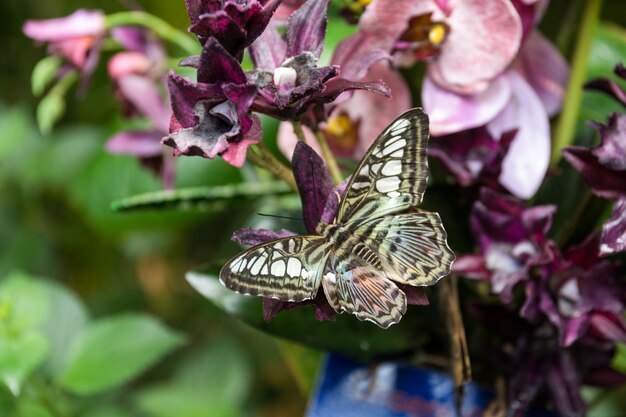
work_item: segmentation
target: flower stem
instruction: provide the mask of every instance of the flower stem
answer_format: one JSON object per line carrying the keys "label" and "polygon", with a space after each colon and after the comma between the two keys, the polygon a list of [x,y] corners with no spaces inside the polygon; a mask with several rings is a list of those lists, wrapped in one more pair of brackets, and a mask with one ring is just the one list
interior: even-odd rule
{"label": "flower stem", "polygon": [[332,179],[335,184],[340,184],[343,180],[342,174],[340,169],[334,156],[331,151],[325,138],[323,132],[319,131],[315,134],[322,153],[322,155],[327,165],[330,175]]}
{"label": "flower stem", "polygon": [[148,28],[161,38],[166,40],[178,46],[187,53],[191,55],[198,54],[199,50],[198,43],[188,35],[173,27],[163,20],[151,14],[141,11],[128,11],[111,14],[106,16],[106,26],[109,30],[114,27],[130,25],[135,26],[142,26]]}
{"label": "flower stem", "polygon": [[299,141],[305,141],[305,137],[301,122],[299,121],[294,120],[293,122],[292,120],[293,129],[294,133]]}
{"label": "flower stem", "polygon": [[556,165],[561,157],[561,150],[572,142],[574,137],[579,113],[582,100],[582,90],[587,71],[589,57],[593,38],[600,15],[602,0],[587,0],[585,7],[582,13],[582,20],[572,63],[572,67],[565,97],[566,98],[561,115],[558,121],[552,150],[551,163]]}
{"label": "flower stem", "polygon": [[293,173],[289,168],[282,163],[262,144],[255,145],[252,145],[249,150],[247,156],[250,162],[259,167],[267,170],[275,175],[286,183],[287,183],[289,187],[295,191],[297,191],[297,187]]}

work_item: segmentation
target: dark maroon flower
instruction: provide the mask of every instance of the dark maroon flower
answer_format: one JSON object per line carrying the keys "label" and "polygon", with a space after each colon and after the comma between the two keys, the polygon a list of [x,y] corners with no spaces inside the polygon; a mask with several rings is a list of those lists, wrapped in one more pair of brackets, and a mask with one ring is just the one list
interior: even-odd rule
{"label": "dark maroon flower", "polygon": [[262,132],[258,118],[249,114],[251,104],[257,92],[256,87],[248,82],[239,62],[227,52],[215,38],[209,38],[204,45],[201,56],[193,63],[197,65],[197,82],[194,83],[170,71],[168,84],[173,114],[170,124],[170,134],[163,139],[163,143],[174,148],[175,155],[196,155],[209,158],[219,155],[232,165],[241,166],[244,162],[248,146],[261,140]]}
{"label": "dark maroon flower", "polygon": [[514,287],[520,283],[529,279],[531,270],[552,260],[552,245],[546,236],[552,221],[552,216],[557,207],[549,205],[527,208],[518,199],[500,194],[488,188],[482,188],[480,200],[475,203],[471,218],[471,225],[482,255],[461,256],[455,264],[453,270],[469,277],[490,280],[494,294],[499,294],[504,303],[511,302]]}
{"label": "dark maroon flower", "polygon": [[334,101],[343,91],[361,89],[388,95],[388,90],[382,82],[364,82],[352,81],[339,77],[340,67],[336,65],[322,67],[318,67],[318,59],[322,51],[327,19],[326,15],[328,0],[308,0],[292,14],[288,21],[284,38],[279,34],[276,26],[271,23],[250,48],[251,56],[256,69],[249,77],[259,89],[259,93],[252,106],[253,110],[284,120],[292,120],[297,119],[314,104],[321,104]]}
{"label": "dark maroon flower", "polygon": [[213,37],[232,55],[239,58],[246,47],[250,46],[261,34],[269,22],[276,9],[280,4],[282,0],[186,0],[187,9],[191,24],[189,31],[195,33],[203,46],[208,38]]}
{"label": "dark maroon flower", "polygon": [[[626,91],[618,84],[614,80],[607,78],[602,78],[593,80],[585,84],[585,89],[600,91],[610,95],[616,100],[626,107]],[[618,63],[614,69],[614,73],[619,77],[626,80],[626,68],[622,63]]]}
{"label": "dark maroon flower", "polygon": [[615,201],[611,218],[603,225],[602,236],[601,254],[605,255],[626,250],[626,115],[612,114],[606,126],[595,122],[594,127],[599,131],[601,143],[597,147],[591,148],[576,146],[571,146],[563,150],[563,155],[580,173],[595,194]]}
{"label": "dark maroon flower", "polygon": [[502,162],[515,136],[516,131],[505,133],[499,140],[493,139],[486,128],[482,127],[435,138],[431,141],[428,152],[432,156],[440,160],[445,169],[456,178],[459,185],[466,187],[478,183],[483,184],[495,189],[501,189],[498,179],[502,168]]}

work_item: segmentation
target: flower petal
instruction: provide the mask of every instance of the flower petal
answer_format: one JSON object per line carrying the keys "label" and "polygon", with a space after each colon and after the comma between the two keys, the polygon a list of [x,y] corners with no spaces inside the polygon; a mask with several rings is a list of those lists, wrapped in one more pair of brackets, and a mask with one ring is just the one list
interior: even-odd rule
{"label": "flower petal", "polygon": [[626,251],[626,199],[621,199],[614,202],[613,211],[611,217],[603,224],[600,251],[600,255],[605,256],[615,253]]}
{"label": "flower petal", "polygon": [[250,145],[259,143],[261,142],[263,133],[260,120],[257,115],[252,115],[251,118],[252,124],[248,131],[243,135],[242,139],[231,142],[225,152],[221,154],[221,157],[230,164],[236,167],[241,167],[245,161],[248,149]]}
{"label": "flower petal", "polygon": [[296,235],[294,233],[285,229],[275,231],[264,229],[243,228],[235,231],[230,239],[232,240],[246,246],[255,246],[273,240]]}
{"label": "flower petal", "polygon": [[285,42],[278,32],[276,25],[272,24],[269,24],[263,33],[255,41],[249,48],[251,58],[254,64],[256,69],[273,70],[281,66],[286,57],[286,50],[287,46]]}
{"label": "flower petal", "polygon": [[424,108],[430,119],[430,131],[434,136],[449,134],[484,125],[496,117],[505,107],[511,98],[512,92],[511,83],[507,77],[499,77],[492,81],[488,88],[482,92],[474,95],[462,95],[440,87],[433,81],[430,72],[424,79],[422,90],[422,101]]}
{"label": "flower petal", "polygon": [[320,221],[327,199],[333,188],[332,182],[330,176],[322,158],[309,146],[303,142],[298,142],[293,153],[292,164],[293,170],[302,204],[303,218],[307,233],[314,234],[317,226]]}
{"label": "flower petal", "polygon": [[215,84],[194,83],[171,71],[168,75],[168,88],[173,114],[176,124],[184,128],[188,128],[193,127],[196,123],[195,106],[198,101],[214,100],[217,105],[217,101],[224,100],[224,95],[220,86]]}
{"label": "flower petal", "polygon": [[23,32],[32,39],[44,42],[55,42],[77,37],[93,36],[97,37],[103,34],[105,29],[105,20],[104,15],[101,11],[95,10],[79,9],[72,14],[66,17],[46,20],[27,20],[23,27]]}
{"label": "flower petal", "polygon": [[116,134],[107,141],[105,147],[108,152],[116,154],[122,154],[136,156],[142,158],[148,158],[157,156],[161,156],[163,152],[163,148],[160,142],[163,135],[162,131],[154,130],[141,130],[139,131],[123,131]]}
{"label": "flower petal", "polygon": [[517,54],[522,39],[522,25],[519,15],[509,0],[463,0],[455,3],[447,23],[451,28],[444,45],[441,47],[439,56],[431,63],[432,75],[435,82],[444,87],[462,93],[475,93],[483,90],[488,86],[489,82],[503,72]]}
{"label": "flower petal", "polygon": [[512,88],[512,98],[510,102],[500,114],[487,125],[488,129],[494,137],[499,137],[508,131],[517,129],[517,134],[510,147],[502,163],[502,171],[498,181],[513,194],[521,198],[531,198],[536,192],[543,181],[549,164],[551,140],[548,116],[543,105],[535,93],[525,80],[514,71],[509,71],[508,75]]}
{"label": "flower petal", "polygon": [[167,132],[171,115],[171,111],[166,106],[160,92],[152,80],[138,75],[127,75],[117,80],[120,91],[123,96],[132,103],[135,108],[142,114],[150,119],[155,127],[162,132]]}
{"label": "flower petal", "polygon": [[566,61],[556,48],[542,35],[538,31],[534,31],[529,36],[521,50],[519,56],[521,64],[520,69],[524,76],[541,100],[545,107],[549,116],[552,117],[560,110],[565,92],[565,87],[569,77],[569,67]]}
{"label": "flower petal", "polygon": [[[354,80],[360,80],[364,78],[372,65],[382,60],[391,60],[391,55],[387,52],[381,49],[369,49],[368,46],[372,41],[373,36],[363,32],[359,32],[342,40],[337,46],[334,51],[331,63],[340,67],[340,73],[343,78]],[[369,79],[372,79],[370,75]]]}
{"label": "flower petal", "polygon": [[216,39],[211,37],[204,44],[200,58],[200,62],[197,75],[198,82],[211,84],[221,82],[230,82],[238,84],[242,84],[246,83],[246,77],[240,64]]}
{"label": "flower petal", "polygon": [[287,57],[293,57],[301,54],[305,52],[311,52],[317,59],[322,54],[327,21],[327,11],[329,0],[308,0],[289,17],[286,31],[287,53]]}

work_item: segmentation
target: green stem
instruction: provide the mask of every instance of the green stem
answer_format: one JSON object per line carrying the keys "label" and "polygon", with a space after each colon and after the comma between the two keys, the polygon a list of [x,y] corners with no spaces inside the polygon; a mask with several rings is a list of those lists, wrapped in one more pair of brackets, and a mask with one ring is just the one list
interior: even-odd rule
{"label": "green stem", "polygon": [[49,93],[51,95],[58,95],[61,97],[65,96],[68,90],[78,81],[79,77],[79,71],[73,70],[65,74],[51,89]]}
{"label": "green stem", "polygon": [[247,156],[248,160],[255,165],[259,167],[267,170],[275,175],[289,185],[289,187],[295,191],[298,191],[293,173],[287,166],[282,163],[262,144],[258,144],[250,146]]}
{"label": "green stem", "polygon": [[151,14],[141,11],[128,11],[111,14],[106,16],[106,28],[108,29],[119,26],[124,26],[128,25],[135,26],[142,26],[148,28],[161,38],[177,45],[187,53],[191,55],[195,55],[199,53],[198,43],[187,34],[176,29],[163,20]]}
{"label": "green stem", "polygon": [[582,90],[586,75],[593,37],[599,20],[602,0],[587,0],[585,7],[582,13],[582,20],[572,64],[572,67],[565,97],[566,98],[562,112],[557,125],[553,146],[551,160],[551,164],[556,164],[560,159],[562,149],[571,143],[574,137],[580,108],[582,100]]}
{"label": "green stem", "polygon": [[305,137],[301,122],[299,121],[294,121],[296,120],[292,121],[292,122],[294,134],[295,134],[299,141],[305,141]]}
{"label": "green stem", "polygon": [[329,147],[323,132],[319,131],[315,134],[323,157],[327,165],[330,175],[332,179],[335,184],[340,184],[343,180],[342,176],[341,171],[333,154]]}

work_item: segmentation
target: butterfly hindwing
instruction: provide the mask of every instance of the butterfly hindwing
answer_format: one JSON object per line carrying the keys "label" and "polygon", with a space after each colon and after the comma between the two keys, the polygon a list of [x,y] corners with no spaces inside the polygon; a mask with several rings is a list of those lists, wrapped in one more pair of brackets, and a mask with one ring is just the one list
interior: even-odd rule
{"label": "butterfly hindwing", "polygon": [[447,244],[447,235],[438,214],[418,209],[412,209],[404,213],[372,220],[356,229],[356,233],[361,235],[365,245],[373,252],[377,253],[382,264],[389,277],[395,281],[414,286],[424,286],[434,284],[441,278],[449,274],[455,256]]}
{"label": "butterfly hindwing", "polygon": [[428,117],[419,109],[411,109],[400,116],[377,138],[361,161],[347,186],[337,216],[337,222],[357,221],[399,212],[420,204],[427,185],[428,171],[427,157],[428,127]]}
{"label": "butterfly hindwing", "polygon": [[268,242],[249,249],[230,260],[220,271],[220,281],[227,287],[242,294],[257,295],[287,301],[302,301],[316,297],[327,256],[325,239],[319,236],[293,236]]}
{"label": "butterfly hindwing", "polygon": [[335,260],[336,264],[327,270],[322,280],[323,289],[330,304],[336,312],[340,313],[344,311],[353,314],[360,320],[372,321],[381,327],[386,328],[400,321],[407,308],[406,296],[393,282],[386,278],[383,272],[357,257],[350,256],[343,260]]}

